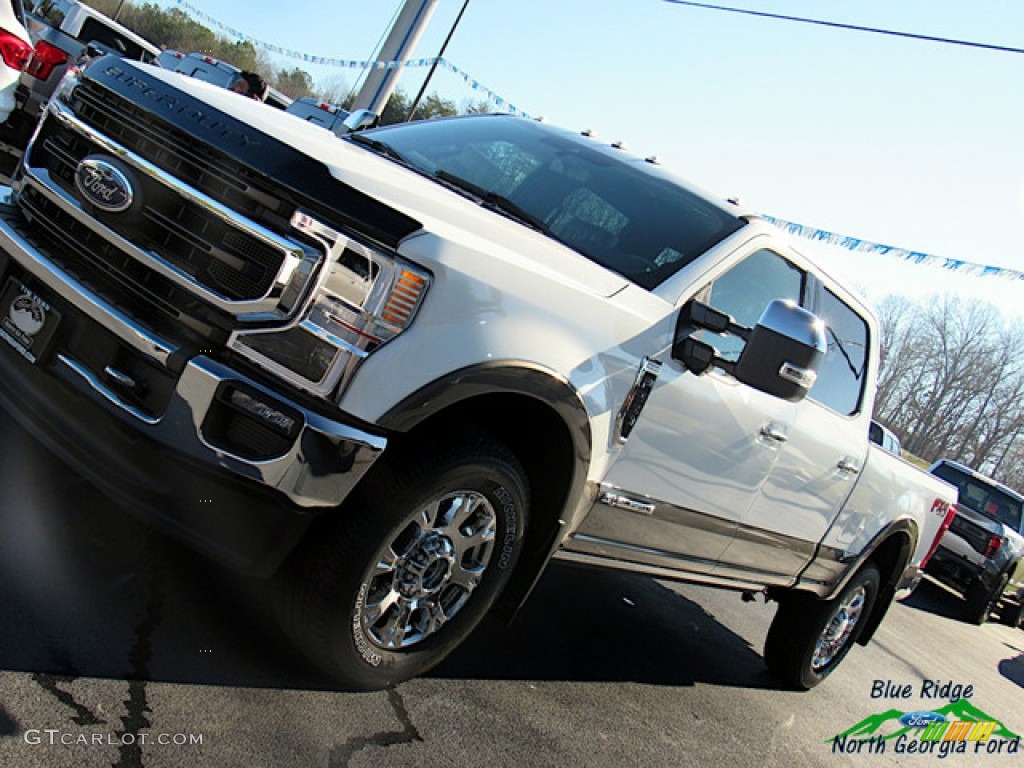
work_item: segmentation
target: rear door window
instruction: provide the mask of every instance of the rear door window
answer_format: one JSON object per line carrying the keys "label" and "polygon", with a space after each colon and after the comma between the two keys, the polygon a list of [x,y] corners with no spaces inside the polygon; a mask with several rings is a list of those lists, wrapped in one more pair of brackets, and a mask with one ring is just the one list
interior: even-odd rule
{"label": "rear door window", "polygon": [[864,387],[868,357],[868,328],[862,317],[827,289],[823,289],[817,314],[826,326],[827,351],[815,384],[809,393],[809,397],[842,415],[852,415],[858,412]]}

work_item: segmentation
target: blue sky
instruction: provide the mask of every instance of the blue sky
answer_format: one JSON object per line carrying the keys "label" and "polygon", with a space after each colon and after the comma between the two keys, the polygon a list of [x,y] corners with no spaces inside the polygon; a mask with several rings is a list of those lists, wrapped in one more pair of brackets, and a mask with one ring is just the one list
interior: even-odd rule
{"label": "blue sky", "polygon": [[[472,0],[445,58],[523,110],[569,128],[592,128],[609,141],[623,139],[635,154],[659,154],[667,165],[714,194],[740,197],[749,207],[778,217],[853,236],[947,257],[1024,270],[1024,56],[735,15],[651,0]],[[308,53],[347,59],[368,59],[402,0],[294,0],[282,5],[235,0],[191,0],[204,12],[261,40]],[[717,0],[722,5],[1024,48],[1024,3],[1011,0]],[[876,297],[890,291],[914,295],[949,291],[990,299],[1012,314],[1024,313],[1024,282],[970,277],[874,256],[820,249],[836,271],[848,273]],[[415,55],[435,56],[463,0],[442,0]],[[439,73],[434,82],[441,95],[461,101],[479,96],[454,75]],[[354,84],[355,71],[305,66],[318,81],[342,78]],[[402,84],[409,93],[417,90],[423,72],[411,71]]]}

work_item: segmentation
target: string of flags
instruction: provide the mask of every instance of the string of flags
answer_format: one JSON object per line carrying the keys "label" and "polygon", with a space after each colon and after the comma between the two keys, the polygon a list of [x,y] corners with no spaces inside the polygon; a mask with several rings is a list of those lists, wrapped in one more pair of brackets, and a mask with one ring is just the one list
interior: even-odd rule
{"label": "string of flags", "polygon": [[839,234],[765,215],[764,218],[786,231],[803,238],[844,248],[853,252],[877,253],[894,257],[914,264],[937,266],[944,269],[978,277],[998,277],[1014,280],[1024,280],[1024,272],[939,256],[897,247],[876,243],[862,239]]}
{"label": "string of flags", "polygon": [[526,117],[530,116],[489,88],[450,62],[441,57],[413,59],[402,61],[350,60],[305,53],[289,49],[254,38],[244,32],[221,22],[185,0],[174,1],[191,15],[230,37],[244,41],[275,54],[307,63],[331,67],[367,70],[431,67],[435,65],[458,76],[473,90],[482,93],[489,101],[511,113]]}
{"label": "string of flags", "polygon": [[[525,117],[530,116],[461,69],[441,57],[412,59],[403,61],[349,60],[310,54],[289,49],[257,39],[216,19],[185,0],[173,0],[191,15],[230,37],[244,41],[275,54],[307,63],[331,67],[367,70],[372,69],[421,68],[435,65],[460,77],[471,89],[482,93],[498,107]],[[844,248],[851,251],[883,254],[916,264],[937,266],[944,269],[974,276],[1024,280],[1024,272],[939,256],[877,243],[824,230],[766,215],[765,219],[796,236]]]}

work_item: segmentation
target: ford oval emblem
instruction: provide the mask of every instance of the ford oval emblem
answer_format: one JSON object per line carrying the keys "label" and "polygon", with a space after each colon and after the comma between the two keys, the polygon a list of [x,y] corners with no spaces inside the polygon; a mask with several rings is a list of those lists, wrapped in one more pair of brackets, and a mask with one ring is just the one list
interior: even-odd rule
{"label": "ford oval emblem", "polygon": [[93,157],[87,157],[78,164],[75,173],[75,183],[84,200],[103,211],[114,213],[125,211],[132,205],[134,198],[134,191],[128,177],[116,166],[104,160]]}
{"label": "ford oval emblem", "polygon": [[939,713],[931,711],[917,711],[904,714],[899,719],[901,724],[913,728],[923,728],[934,722],[946,722],[945,716]]}

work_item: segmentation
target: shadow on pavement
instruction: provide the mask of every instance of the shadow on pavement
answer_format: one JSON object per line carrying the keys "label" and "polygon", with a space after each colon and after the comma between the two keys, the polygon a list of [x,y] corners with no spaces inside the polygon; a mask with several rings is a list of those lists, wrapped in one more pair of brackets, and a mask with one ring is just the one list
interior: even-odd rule
{"label": "shadow on pavement", "polygon": [[646,576],[557,564],[552,567],[511,627],[486,625],[430,675],[449,678],[584,681],[624,681],[655,685],[680,686],[702,683],[751,688],[780,688],[779,684],[768,674],[762,656],[743,638],[725,627],[701,606]]}
{"label": "shadow on pavement", "polygon": [[1018,655],[1012,658],[1001,661],[998,666],[999,672],[1007,679],[1021,687],[1024,688],[1024,650],[1013,646],[1007,645],[1011,650],[1017,652]]}
{"label": "shadow on pavement", "polygon": [[946,618],[967,623],[967,606],[963,599],[953,592],[925,578],[910,596],[901,601],[902,605]]}
{"label": "shadow on pavement", "polygon": [[[32,673],[38,685],[58,696],[66,682],[82,677],[266,688],[336,689],[294,651],[274,624],[264,584],[241,579],[152,531],[106,499],[0,414],[0,484],[7,496],[0,509],[0,669]],[[512,627],[486,625],[433,674],[440,678],[623,681],[672,686],[701,682],[756,688],[775,687],[759,652],[694,602],[646,577],[557,564],[550,570]],[[7,727],[0,709],[0,730]]]}

